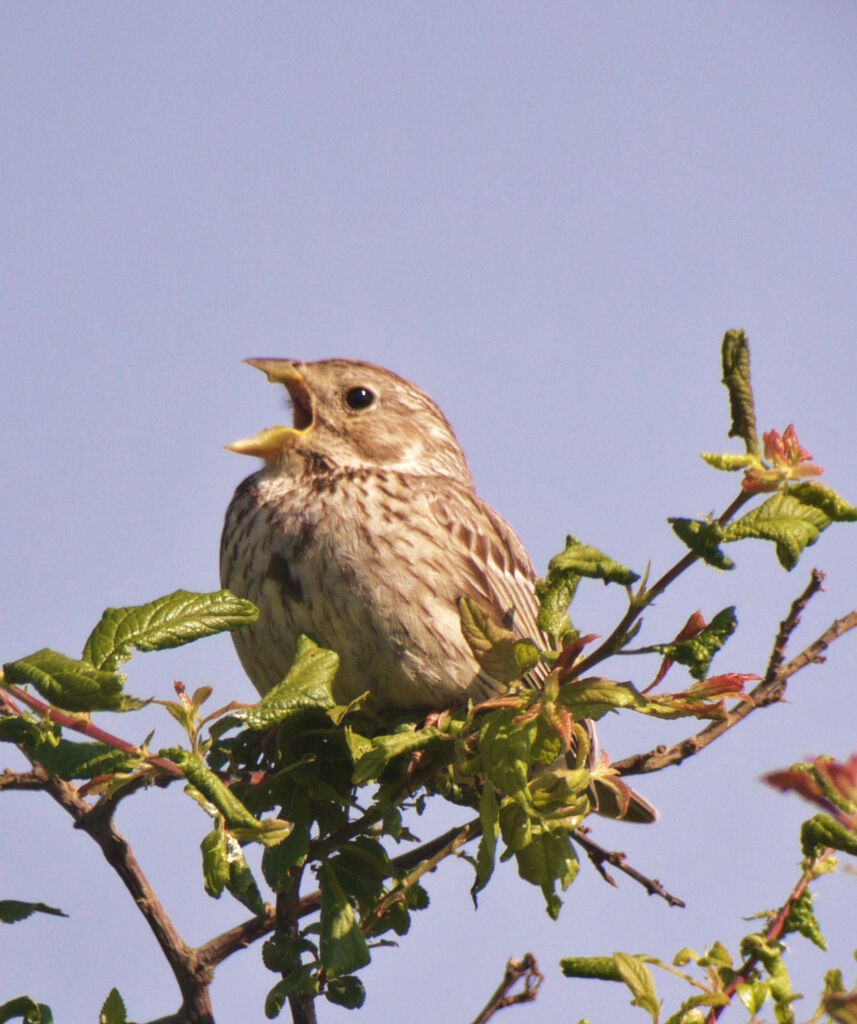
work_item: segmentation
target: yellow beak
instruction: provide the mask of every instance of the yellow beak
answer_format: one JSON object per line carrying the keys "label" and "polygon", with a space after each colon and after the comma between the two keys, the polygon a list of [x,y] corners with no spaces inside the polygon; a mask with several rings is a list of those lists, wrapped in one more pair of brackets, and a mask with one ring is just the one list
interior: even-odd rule
{"label": "yellow beak", "polygon": [[[274,426],[262,430],[252,437],[238,440],[226,446],[228,450],[241,454],[251,455],[267,459],[275,458],[280,452],[294,443],[309,427],[302,429],[284,426]],[[279,359],[255,358],[244,360],[247,364],[263,371],[270,382],[284,384],[296,404],[305,402],[306,391],[303,377],[291,361]]]}

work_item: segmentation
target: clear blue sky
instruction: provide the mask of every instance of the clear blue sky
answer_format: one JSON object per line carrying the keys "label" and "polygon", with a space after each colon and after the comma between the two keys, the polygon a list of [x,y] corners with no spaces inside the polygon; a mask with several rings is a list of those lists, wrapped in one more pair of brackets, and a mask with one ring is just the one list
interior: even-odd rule
{"label": "clear blue sky", "polygon": [[[514,524],[541,570],[569,531],[641,570],[648,558],[661,571],[681,554],[664,518],[723,509],[736,481],[704,468],[697,453],[731,447],[717,348],[725,328],[743,326],[750,332],[761,427],[795,425],[834,486],[857,502],[857,188],[857,11],[851,3],[493,3],[44,3],[6,2],[0,11],[0,333],[3,348],[2,661],[48,645],[75,655],[104,606],[142,602],[178,587],[215,589],[220,523],[233,488],[254,466],[222,447],[282,417],[282,398],[240,360],[252,355],[360,357],[389,366],[428,389],[448,415],[469,455],[479,491]],[[357,1021],[469,1022],[496,985],[507,956],[535,952],[549,978],[536,1005],[506,1011],[510,1022],[634,1019],[623,989],[561,979],[555,963],[563,954],[642,950],[669,958],[682,946],[734,940],[749,927],[740,917],[780,902],[795,879],[802,806],[759,785],[760,772],[824,750],[842,756],[855,749],[854,638],[791,685],[788,704],[758,714],[692,763],[641,783],[663,818],[650,830],[598,823],[597,834],[688,901],[687,911],[671,910],[626,881],[611,891],[586,864],[556,925],[546,920],[539,895],[505,870],[472,911],[469,868],[447,865],[428,881],[434,905],[397,950],[380,950],[365,977],[370,999]],[[110,986],[118,985],[137,1021],[172,1011],[179,1000],[152,939],[95,849],[45,796],[3,794],[0,896],[46,900],[73,915],[3,928],[0,999],[28,990],[65,1021],[93,1021]],[[736,574],[696,570],[649,616],[648,640],[667,639],[697,606],[708,615],[737,603],[741,630],[714,664],[718,671],[763,671],[771,635],[814,564],[828,570],[828,589],[805,616],[805,641],[857,603],[857,527],[824,537],[788,577],[762,543],[738,551]],[[208,820],[176,790],[138,796],[119,819],[189,942],[200,942],[247,916],[240,906],[202,894],[197,847]],[[253,696],[227,639],[131,662],[131,692],[169,697],[174,679],[215,686],[218,704]],[[799,948],[798,987],[813,997],[824,967],[851,963],[853,878],[823,881],[818,909],[838,954],[828,962]],[[262,1020],[261,999],[272,979],[252,949],[222,967],[214,991],[219,1022]],[[613,757],[679,738],[688,729],[621,719],[601,728]],[[593,585],[579,596],[575,619],[586,632],[606,632],[622,599]],[[151,717],[160,745],[178,739],[166,717]],[[452,812],[416,826],[425,836],[456,819]],[[345,1022],[347,1012],[320,1005],[323,1024]],[[624,660],[614,673],[644,671]],[[132,719],[107,720],[120,733]]]}

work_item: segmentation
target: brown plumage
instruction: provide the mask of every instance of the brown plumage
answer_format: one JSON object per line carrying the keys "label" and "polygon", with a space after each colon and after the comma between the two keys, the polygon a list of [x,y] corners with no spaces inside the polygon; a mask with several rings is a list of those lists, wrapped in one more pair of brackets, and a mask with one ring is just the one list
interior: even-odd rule
{"label": "brown plumage", "polygon": [[[308,363],[286,360],[248,360],[288,389],[293,408],[294,426],[271,428],[229,447],[264,458],[266,464],[239,486],[228,509],[221,542],[221,584],[260,607],[259,621],[232,633],[241,662],[257,689],[264,694],[284,677],[294,656],[297,636],[302,632],[341,657],[333,692],[344,703],[369,689],[382,705],[399,709],[439,709],[497,694],[504,687],[481,670],[461,632],[458,603],[462,595],[473,599],[519,636],[545,643],[536,623],[535,573],[525,549],[509,525],[476,494],[466,459],[448,422],[436,404],[415,385],[376,365],[337,359]],[[634,793],[625,818],[652,821],[654,811]],[[612,789],[601,797],[601,812],[619,815]]]}

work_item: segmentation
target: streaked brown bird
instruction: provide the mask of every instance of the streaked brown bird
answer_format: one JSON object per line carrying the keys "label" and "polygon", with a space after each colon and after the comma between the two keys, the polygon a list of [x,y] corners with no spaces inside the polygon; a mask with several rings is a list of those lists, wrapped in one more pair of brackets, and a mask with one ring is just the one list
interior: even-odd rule
{"label": "streaked brown bird", "polygon": [[[369,690],[382,705],[398,709],[437,710],[496,695],[506,687],[482,671],[461,631],[458,602],[463,595],[478,603],[515,635],[546,643],[537,625],[536,575],[525,549],[509,525],[476,494],[466,458],[447,419],[430,397],[410,382],[373,364],[340,359],[305,363],[286,359],[251,359],[247,362],[287,389],[293,408],[293,426],[275,426],[229,446],[234,451],[264,458],[264,466],[240,484],[228,508],[221,543],[221,585],[260,607],[258,622],[232,633],[242,666],[263,695],[285,676],[293,659],[299,633],[339,654],[340,665],[333,688],[341,703]],[[619,807],[614,789],[596,785],[592,800],[600,813],[635,821],[654,821],[655,811],[633,791],[629,807]]]}

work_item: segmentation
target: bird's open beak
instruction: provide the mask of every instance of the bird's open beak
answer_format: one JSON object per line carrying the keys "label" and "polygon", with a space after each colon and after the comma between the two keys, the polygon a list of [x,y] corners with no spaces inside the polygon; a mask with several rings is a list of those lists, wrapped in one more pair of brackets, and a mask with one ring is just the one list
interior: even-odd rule
{"label": "bird's open beak", "polygon": [[293,407],[293,426],[276,426],[264,429],[252,437],[238,440],[226,446],[230,451],[271,460],[313,426],[314,419],[310,394],[306,386],[305,379],[293,362],[281,359],[255,358],[244,360],[247,364],[265,372],[270,382],[283,384],[289,392]]}

